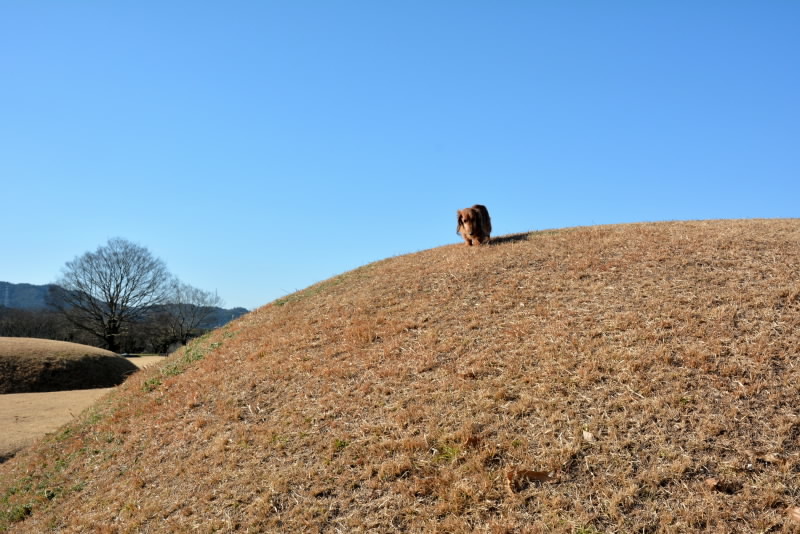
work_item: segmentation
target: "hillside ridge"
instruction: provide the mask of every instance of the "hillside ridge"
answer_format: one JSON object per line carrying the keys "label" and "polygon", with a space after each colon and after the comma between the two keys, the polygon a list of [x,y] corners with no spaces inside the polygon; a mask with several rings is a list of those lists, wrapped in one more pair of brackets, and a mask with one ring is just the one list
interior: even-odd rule
{"label": "hillside ridge", "polygon": [[800,219],[669,222],[574,228],[501,237],[489,246],[450,245],[371,263],[270,303],[189,344],[158,367],[139,372],[76,421],[0,467],[0,524],[11,532],[80,531],[361,532],[797,532],[792,515],[800,504],[800,365]]}

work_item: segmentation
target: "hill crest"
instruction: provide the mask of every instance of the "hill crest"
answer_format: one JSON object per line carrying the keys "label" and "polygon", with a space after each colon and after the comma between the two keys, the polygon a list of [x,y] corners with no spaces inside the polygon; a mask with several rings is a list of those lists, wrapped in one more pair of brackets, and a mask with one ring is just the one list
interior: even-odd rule
{"label": "hill crest", "polygon": [[800,220],[664,222],[660,223],[581,228],[509,236],[486,248],[451,245],[370,264],[269,304],[188,345],[159,367],[139,372],[70,427],[0,467],[0,498],[13,532],[34,532],[47,526],[68,532],[107,527],[136,531],[240,531],[519,532],[532,529],[555,532],[792,531],[791,510],[798,505],[800,461],[800,367]]}

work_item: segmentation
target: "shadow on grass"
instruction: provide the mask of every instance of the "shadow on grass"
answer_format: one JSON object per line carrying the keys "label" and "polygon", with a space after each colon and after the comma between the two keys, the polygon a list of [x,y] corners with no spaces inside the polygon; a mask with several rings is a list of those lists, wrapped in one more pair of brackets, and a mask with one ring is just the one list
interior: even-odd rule
{"label": "shadow on grass", "polygon": [[551,230],[540,230],[513,234],[492,238],[489,245],[498,245],[517,242],[527,241],[533,238],[562,232],[566,231],[563,229],[555,229]]}
{"label": "shadow on grass", "polygon": [[527,241],[534,232],[528,232],[524,233],[512,234],[499,237],[492,238],[489,245],[497,245],[516,242]]}

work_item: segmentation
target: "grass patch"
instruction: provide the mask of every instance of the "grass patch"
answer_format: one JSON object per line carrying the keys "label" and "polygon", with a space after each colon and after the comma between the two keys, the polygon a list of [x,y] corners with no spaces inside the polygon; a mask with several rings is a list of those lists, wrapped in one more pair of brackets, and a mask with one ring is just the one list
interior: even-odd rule
{"label": "grass patch", "polygon": [[156,390],[163,383],[163,379],[178,376],[182,374],[195,363],[204,359],[207,354],[220,348],[224,344],[220,341],[209,341],[209,333],[190,342],[183,350],[168,358],[164,364],[159,369],[159,375],[145,379],[141,389],[146,392],[151,392]]}
{"label": "grass patch", "polygon": [[33,508],[32,504],[27,503],[20,505],[16,505],[3,512],[0,512],[0,521],[5,521],[9,523],[16,523],[22,521],[27,517],[31,515]]}
{"label": "grass patch", "polygon": [[157,377],[153,377],[148,379],[143,383],[142,390],[146,392],[151,392],[157,389],[162,383],[161,378]]}

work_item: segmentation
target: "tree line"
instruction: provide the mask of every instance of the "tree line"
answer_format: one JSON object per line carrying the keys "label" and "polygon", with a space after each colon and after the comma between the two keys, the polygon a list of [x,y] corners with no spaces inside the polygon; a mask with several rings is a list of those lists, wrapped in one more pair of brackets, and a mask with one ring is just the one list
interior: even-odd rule
{"label": "tree line", "polygon": [[77,342],[101,347],[119,353],[157,352],[163,353],[203,332],[200,326],[223,301],[215,293],[199,289],[182,282],[170,273],[162,260],[153,256],[147,248],[121,238],[113,238],[93,252],[88,252],[66,263],[58,280],[52,285],[47,298],[49,309],[35,310],[0,309],[0,336],[49,338]]}

